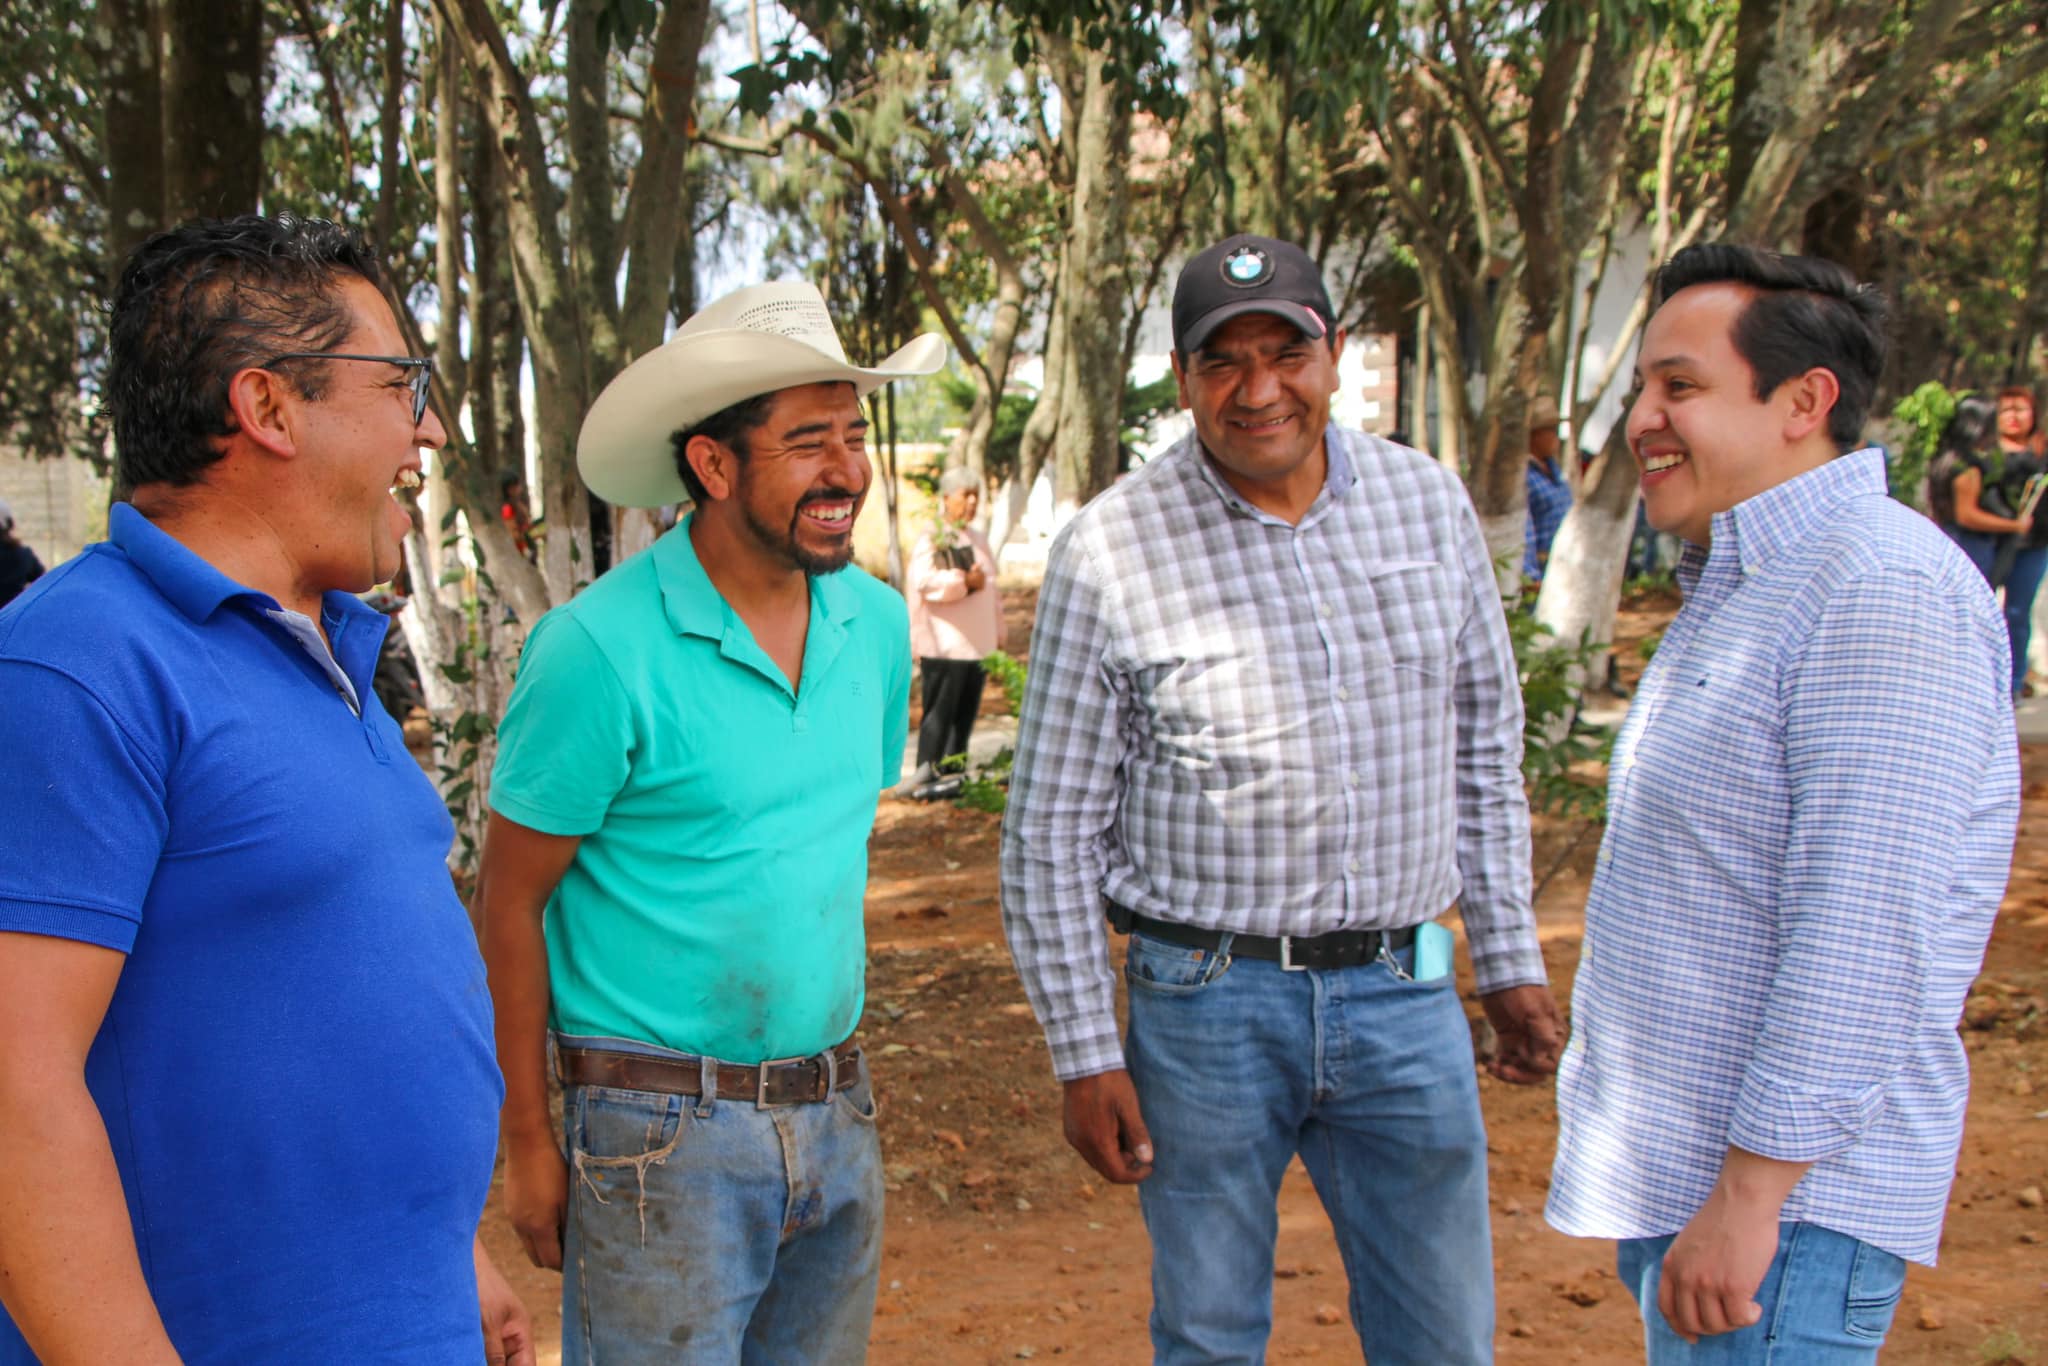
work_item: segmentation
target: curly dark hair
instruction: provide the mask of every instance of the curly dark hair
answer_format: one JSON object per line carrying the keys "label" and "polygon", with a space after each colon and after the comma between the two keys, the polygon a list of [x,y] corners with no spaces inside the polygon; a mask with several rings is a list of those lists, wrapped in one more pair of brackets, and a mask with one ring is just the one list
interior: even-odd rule
{"label": "curly dark hair", "polygon": [[690,427],[672,433],[671,440],[677,471],[694,504],[703,504],[706,494],[701,481],[687,459],[687,445],[694,437],[705,436],[731,449],[739,460],[744,461],[748,456],[748,436],[764,422],[773,409],[779,390],[741,400],[701,420]]}
{"label": "curly dark hair", "polygon": [[1785,255],[1737,245],[1716,243],[1691,246],[1674,255],[1657,273],[1655,297],[1659,306],[1684,288],[1727,281],[1758,291],[1734,324],[1732,340],[1736,350],[1753,369],[1756,398],[1767,399],[1785,381],[1818,366],[1834,373],[1841,393],[1829,417],[1829,435],[1839,449],[1856,447],[1885,363],[1887,304],[1875,286],[1858,283],[1848,269],[1818,258]]}
{"label": "curly dark hair", "polygon": [[[328,221],[281,213],[192,222],[154,235],[131,252],[109,304],[109,355],[104,393],[116,443],[116,498],[123,499],[144,484],[189,485],[223,454],[217,440],[237,430],[226,394],[233,375],[280,353],[329,350],[343,343],[356,323],[338,287],[351,275],[381,289],[382,274],[373,251],[362,235]],[[308,401],[321,398],[329,366],[319,361],[295,361],[279,367]]]}

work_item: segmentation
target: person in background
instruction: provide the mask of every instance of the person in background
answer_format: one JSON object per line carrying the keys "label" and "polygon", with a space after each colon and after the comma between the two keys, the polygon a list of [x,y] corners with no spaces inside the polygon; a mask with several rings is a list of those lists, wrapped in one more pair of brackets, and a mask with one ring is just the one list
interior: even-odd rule
{"label": "person in background", "polygon": [[508,471],[501,476],[501,518],[512,537],[516,551],[531,562],[535,560],[537,552],[532,540],[530,503],[524,477],[519,471]]}
{"label": "person in background", "polygon": [[2048,566],[2048,521],[2040,508],[2028,509],[2026,503],[2032,481],[2048,472],[2048,433],[2043,432],[2037,420],[2038,408],[2033,391],[2025,386],[2008,386],[1997,395],[1997,441],[2005,462],[2001,484],[2007,504],[2014,510],[2019,526],[2000,547],[1994,580],[2004,591],[2004,606],[2012,658],[2012,693],[2015,701],[2034,693],[2027,679],[2033,605]]}
{"label": "person in background", "polygon": [[904,786],[913,794],[945,773],[962,768],[985,683],[984,657],[1001,646],[1004,631],[995,557],[984,535],[972,525],[980,499],[979,481],[969,470],[955,467],[941,477],[937,527],[919,537],[905,570],[912,649],[918,660],[922,686],[922,718],[918,734],[915,770]]}
{"label": "person in background", "polygon": [[2004,501],[2003,483],[2004,463],[1992,450],[1997,407],[1991,399],[1971,394],[1962,398],[1942,432],[1936,455],[1928,470],[1928,504],[1930,518],[1959,546],[1989,584],[1996,586],[1995,570],[2001,539],[2018,535],[2027,529]]}
{"label": "person in background", "polygon": [[1559,460],[1561,415],[1555,398],[1541,393],[1530,404],[1528,416],[1528,451],[1526,475],[1527,509],[1523,577],[1531,583],[1541,583],[1554,538],[1573,501],[1570,486]]}
{"label": "person in background", "polygon": [[4,607],[44,573],[44,567],[32,549],[15,537],[15,519],[11,508],[4,500],[0,500],[0,607]]}

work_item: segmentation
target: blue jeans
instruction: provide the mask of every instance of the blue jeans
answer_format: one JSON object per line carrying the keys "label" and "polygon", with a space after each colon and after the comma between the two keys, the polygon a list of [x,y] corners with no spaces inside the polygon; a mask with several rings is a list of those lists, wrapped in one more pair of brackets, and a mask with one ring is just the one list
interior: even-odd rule
{"label": "blue jeans", "polygon": [[1755,1296],[1764,1313],[1756,1326],[1703,1338],[1692,1346],[1674,1333],[1656,1307],[1661,1263],[1675,1236],[1620,1241],[1617,1245],[1619,1277],[1636,1298],[1644,1321],[1647,1366],[1868,1366],[1876,1361],[1903,1290],[1906,1265],[1898,1256],[1812,1223],[1782,1223],[1779,1248]]}
{"label": "blue jeans", "polygon": [[2004,585],[2005,597],[2004,607],[2012,656],[2011,693],[2018,698],[2028,672],[2027,657],[2032,631],[2031,617],[2034,601],[2048,566],[2048,546],[2019,550],[2013,560]]}
{"label": "blue jeans", "polygon": [[[1137,932],[1129,936],[1127,1063],[1155,1152],[1155,1169],[1138,1191],[1154,1253],[1151,1335],[1158,1364],[1263,1362],[1270,1328],[1278,1190],[1290,1159],[1299,1151],[1334,1227],[1349,1280],[1351,1319],[1372,1366],[1478,1366],[1491,1361],[1494,1307],[1484,1146],[1469,1028],[1451,978],[1410,982],[1383,962],[1329,971],[1282,971],[1278,965],[1164,943]],[[1405,972],[1412,949],[1397,958]]]}
{"label": "blue jeans", "polygon": [[755,1363],[765,1366],[837,1365],[865,1360],[880,1264],[883,1181],[871,1090],[863,1061],[859,1080],[827,1102],[758,1109],[753,1096],[695,1097],[582,1086],[564,1092],[564,1123],[571,1184],[564,1228],[563,1366],[614,1366]]}
{"label": "blue jeans", "polygon": [[1942,525],[1941,529],[1955,542],[1988,583],[1992,581],[1998,546],[1999,537],[1990,533],[1970,531],[1956,526]]}

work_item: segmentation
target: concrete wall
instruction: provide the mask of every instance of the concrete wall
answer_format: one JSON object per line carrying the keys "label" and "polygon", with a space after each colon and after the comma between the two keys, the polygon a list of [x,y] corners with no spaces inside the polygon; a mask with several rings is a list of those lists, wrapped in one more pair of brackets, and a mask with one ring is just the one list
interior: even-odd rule
{"label": "concrete wall", "polygon": [[30,546],[46,566],[53,566],[76,554],[85,545],[104,538],[109,487],[85,462],[74,460],[42,460],[29,458],[9,449],[0,449],[0,497],[10,505],[16,518],[15,536]]}

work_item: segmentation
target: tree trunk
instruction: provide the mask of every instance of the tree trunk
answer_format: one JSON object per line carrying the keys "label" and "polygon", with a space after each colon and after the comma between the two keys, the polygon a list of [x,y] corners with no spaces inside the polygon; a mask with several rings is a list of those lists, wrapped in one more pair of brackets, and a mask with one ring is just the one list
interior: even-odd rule
{"label": "tree trunk", "polygon": [[947,196],[966,221],[975,243],[994,271],[996,279],[995,309],[987,342],[978,360],[963,355],[977,390],[974,401],[948,462],[965,467],[980,481],[986,480],[986,452],[997,420],[1017,342],[1024,323],[1027,289],[1021,266],[964,180],[949,164],[943,168]]}
{"label": "tree trunk", "polygon": [[101,75],[104,125],[103,153],[108,169],[108,279],[116,279],[120,266],[134,247],[165,224],[166,198],[165,183],[161,0],[107,0],[104,23],[89,23],[84,27]]}
{"label": "tree trunk", "polygon": [[166,0],[162,124],[165,148],[166,220],[173,223],[199,217],[223,217],[256,211],[262,187],[263,11],[261,0]]}
{"label": "tree trunk", "polygon": [[1053,300],[1047,323],[1044,363],[1045,381],[1020,440],[1016,469],[997,498],[992,514],[990,545],[997,555],[1014,533],[1028,505],[1029,496],[1051,451],[1064,401],[1068,343],[1068,295],[1064,276],[1055,279]]}
{"label": "tree trunk", "polygon": [[[403,24],[406,0],[388,0],[384,10],[384,100],[379,119],[379,187],[374,218],[374,234],[378,249],[389,252],[394,238],[398,194],[402,97],[405,82],[406,60]],[[336,130],[346,145],[350,131],[344,127]]]}
{"label": "tree trunk", "polygon": [[1075,176],[1061,277],[1067,286],[1067,338],[1063,389],[1054,444],[1057,520],[1062,522],[1111,483],[1116,469],[1124,379],[1121,356],[1128,288],[1125,234],[1131,100],[1122,80],[1109,72],[1106,55],[1074,49],[1080,98],[1066,108],[1077,124]]}
{"label": "tree trunk", "polygon": [[[1624,423],[1617,421],[1590,473],[1588,482],[1562,524],[1552,546],[1535,608],[1536,621],[1552,631],[1557,641],[1568,646],[1611,642],[1629,544],[1634,530],[1637,498],[1637,470],[1627,446]],[[1578,686],[1604,681],[1598,676],[1573,681]],[[1597,672],[1604,673],[1608,663],[1603,653]]]}

